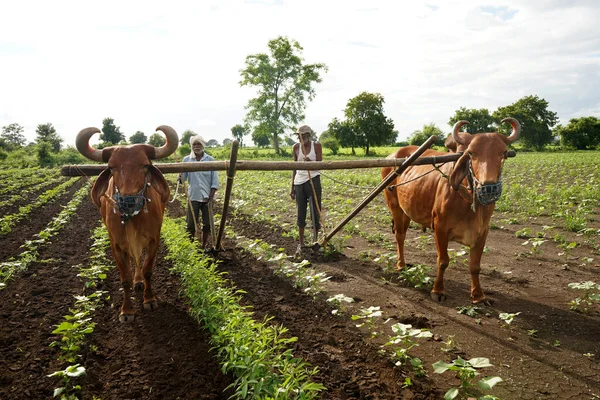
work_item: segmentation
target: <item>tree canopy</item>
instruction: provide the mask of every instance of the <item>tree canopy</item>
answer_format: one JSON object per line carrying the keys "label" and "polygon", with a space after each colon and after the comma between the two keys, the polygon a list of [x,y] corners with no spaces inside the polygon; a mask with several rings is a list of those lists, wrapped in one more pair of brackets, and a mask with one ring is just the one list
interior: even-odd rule
{"label": "tree canopy", "polygon": [[164,145],[166,143],[166,139],[164,135],[160,133],[155,133],[150,136],[150,137],[147,143],[156,147],[160,147]]}
{"label": "tree canopy", "polygon": [[146,143],[148,139],[144,132],[140,131],[136,131],[135,133],[130,136],[129,141],[132,144],[142,144]]}
{"label": "tree canopy", "polygon": [[219,146],[219,142],[215,139],[211,139],[207,141],[207,147],[217,147]]}
{"label": "tree canopy", "polygon": [[248,128],[240,124],[237,124],[231,128],[231,132],[233,137],[239,142],[240,146],[241,148],[243,144],[243,137],[248,134]]}
{"label": "tree canopy", "polygon": [[580,150],[593,149],[600,146],[600,119],[593,116],[590,117],[574,118],[570,120],[568,125],[564,126],[560,125],[557,126],[554,132],[560,136],[561,145],[574,148]]}
{"label": "tree canopy", "polygon": [[126,139],[123,133],[121,133],[120,128],[114,124],[114,120],[111,118],[105,118],[102,123],[103,123],[102,132],[100,136],[100,140],[103,141],[105,146],[115,145]]}
{"label": "tree canopy", "polygon": [[11,151],[15,150],[24,146],[26,142],[25,136],[23,135],[24,129],[22,126],[17,123],[12,123],[2,128],[2,132],[0,135],[2,147],[7,151]]}
{"label": "tree canopy", "polygon": [[[519,141],[527,148],[532,148],[538,150],[542,150],[545,145],[551,143],[553,136],[551,129],[558,121],[557,113],[548,110],[548,102],[544,99],[530,95],[522,98],[508,106],[498,108],[492,115],[498,122],[507,117],[512,117],[517,119],[521,125],[521,133]],[[501,131],[506,132],[511,128],[505,124],[498,129]]]}
{"label": "tree canopy", "polygon": [[461,107],[456,111],[454,116],[449,119],[448,124],[452,127],[457,122],[461,120],[465,120],[469,121],[469,124],[464,126],[467,132],[473,134],[487,132],[494,132],[496,131],[494,118],[490,114],[488,110],[484,108],[480,109],[466,109],[465,107]]}
{"label": "tree canopy", "polygon": [[351,147],[354,154],[354,147],[363,147],[367,155],[371,146],[389,145],[395,142],[397,133],[394,129],[393,121],[384,115],[383,108],[384,99],[381,94],[377,93],[362,92],[357,96],[349,100],[347,104],[344,113],[347,120],[340,122],[335,117],[329,125],[329,130],[340,143],[344,147]]}
{"label": "tree canopy", "polygon": [[433,145],[444,146],[444,142],[446,138],[446,134],[439,128],[433,123],[424,125],[423,130],[414,131],[408,139],[409,144],[412,145],[420,146],[432,136],[435,135],[437,138]]}
{"label": "tree canopy", "polygon": [[[241,71],[241,77],[240,86],[249,86],[257,88],[257,97],[249,100],[246,107],[248,111],[245,118],[247,124],[259,128],[260,135],[267,133],[271,136],[276,153],[279,154],[279,140],[286,128],[290,129],[305,118],[304,111],[306,107],[306,101],[312,101],[316,93],[313,85],[322,81],[321,73],[327,71],[327,67],[324,63],[306,64],[301,56],[303,49],[297,41],[280,36],[268,42],[269,54],[263,53],[248,55],[245,61],[245,67]],[[257,143],[254,137],[257,130],[253,131],[253,141]]]}
{"label": "tree canopy", "polygon": [[180,143],[182,146],[187,144],[188,146],[190,138],[197,135],[194,131],[190,130],[185,130],[182,136],[181,135]]}

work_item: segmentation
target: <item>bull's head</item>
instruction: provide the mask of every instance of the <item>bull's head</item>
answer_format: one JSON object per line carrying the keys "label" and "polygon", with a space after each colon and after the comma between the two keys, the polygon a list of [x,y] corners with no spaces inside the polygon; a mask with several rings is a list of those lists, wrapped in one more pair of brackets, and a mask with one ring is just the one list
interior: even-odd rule
{"label": "bull's head", "polygon": [[136,214],[145,203],[147,187],[151,185],[159,194],[163,203],[167,201],[170,193],[167,183],[159,170],[151,164],[151,160],[164,158],[174,153],[178,145],[178,136],[174,129],[166,125],[158,126],[157,131],[162,131],[166,137],[166,144],[160,147],[144,144],[137,144],[125,146],[115,146],[107,147],[101,150],[91,147],[88,140],[96,133],[101,133],[98,128],[87,128],[80,131],[76,139],[76,146],[81,154],[94,161],[107,162],[107,167],[100,175],[95,182],[91,193],[92,200],[99,208],[101,204],[100,199],[106,193],[111,177],[114,188],[114,200],[122,215],[130,217]]}
{"label": "bull's head", "polygon": [[468,123],[468,121],[459,121],[454,125],[452,135],[453,140],[456,144],[455,151],[464,152],[457,162],[450,178],[450,182],[453,188],[457,191],[462,181],[467,177],[480,204],[485,205],[491,204],[498,200],[502,191],[501,174],[503,163],[507,156],[509,144],[515,142],[519,137],[521,128],[519,122],[513,118],[505,118],[500,122],[512,124],[512,132],[508,137],[498,133],[481,133],[473,135],[465,132],[459,132],[460,128]]}

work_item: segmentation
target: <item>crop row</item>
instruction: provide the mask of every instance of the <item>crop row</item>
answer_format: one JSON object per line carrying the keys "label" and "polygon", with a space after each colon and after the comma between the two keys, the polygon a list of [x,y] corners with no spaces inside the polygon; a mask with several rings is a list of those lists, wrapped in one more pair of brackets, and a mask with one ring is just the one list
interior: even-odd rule
{"label": "crop row", "polygon": [[19,191],[23,188],[33,186],[45,181],[59,177],[59,169],[22,169],[12,174],[2,177],[3,181],[0,190],[0,196],[13,192]]}

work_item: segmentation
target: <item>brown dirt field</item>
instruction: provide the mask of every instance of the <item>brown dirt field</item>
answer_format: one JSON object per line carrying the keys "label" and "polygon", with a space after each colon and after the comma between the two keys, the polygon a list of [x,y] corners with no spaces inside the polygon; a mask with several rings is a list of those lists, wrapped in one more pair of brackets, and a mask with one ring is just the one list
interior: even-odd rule
{"label": "brown dirt field", "polygon": [[[373,262],[360,260],[361,251],[389,252],[359,237],[352,238],[342,255],[328,259],[318,254],[306,254],[313,267],[334,277],[324,286],[328,292],[314,299],[293,288],[292,284],[274,274],[269,263],[258,261],[228,238],[224,243],[225,251],[219,253],[220,267],[236,287],[245,291],[244,304],[252,306],[258,320],[270,315],[274,324],[283,324],[297,340],[293,352],[321,370],[315,379],[328,387],[323,399],[439,399],[447,389],[459,383],[450,373],[434,374],[430,365],[440,359],[449,362],[457,357],[487,357],[495,367],[482,371],[484,375],[498,375],[504,379],[491,393],[503,399],[591,399],[600,397],[600,314],[598,307],[586,314],[571,311],[567,303],[579,294],[566,288],[567,282],[599,281],[599,262],[584,265],[576,257],[589,256],[594,252],[583,246],[572,251],[569,259],[558,255],[551,243],[544,244],[542,254],[530,254],[513,232],[527,225],[502,225],[507,215],[496,214],[494,221],[504,228],[491,230],[487,242],[490,252],[482,257],[482,286],[487,295],[496,302],[491,306],[482,306],[476,319],[457,313],[457,307],[469,305],[469,276],[465,265],[451,265],[446,274],[447,301],[439,304],[430,299],[427,289],[411,288]],[[161,306],[156,312],[141,312],[141,299],[137,299],[138,315],[133,324],[118,323],[118,311],[122,297],[115,267],[101,289],[109,291],[111,299],[95,312],[96,329],[87,342],[97,349],[85,348],[82,361],[89,375],[81,381],[83,399],[226,399],[232,394],[223,391],[233,378],[221,373],[218,362],[213,358],[206,333],[187,313],[186,300],[179,296],[179,280],[168,271],[170,264],[164,259],[165,249],[161,247],[153,278]],[[73,295],[82,293],[84,287],[71,266],[89,262],[90,233],[99,223],[99,213],[90,202],[84,200],[76,216],[50,244],[40,250],[40,261],[10,282],[0,293],[0,354],[0,399],[49,399],[58,380],[45,377],[61,367],[56,349],[47,346],[56,338],[51,333],[73,303]],[[421,341],[410,353],[423,359],[428,377],[414,379],[410,370],[396,367],[377,350],[391,332],[389,326],[397,321],[431,329],[435,338]],[[41,230],[70,198],[66,195],[0,240],[1,262],[19,253],[18,246]],[[293,254],[296,244],[279,229],[238,217],[229,221],[236,233],[265,240]],[[380,306],[388,323],[376,325],[381,337],[372,339],[350,319],[351,312],[368,306]],[[357,301],[344,316],[334,316],[324,299],[339,292],[351,296]],[[420,250],[416,245],[407,247],[407,262],[435,265],[435,248],[431,243]],[[509,326],[497,318],[500,312],[521,312]],[[182,216],[182,208],[177,202],[169,205],[170,216]],[[451,336],[457,345],[448,352],[440,350]],[[407,375],[413,377],[413,386],[401,388]],[[422,232],[411,231],[412,244]]]}

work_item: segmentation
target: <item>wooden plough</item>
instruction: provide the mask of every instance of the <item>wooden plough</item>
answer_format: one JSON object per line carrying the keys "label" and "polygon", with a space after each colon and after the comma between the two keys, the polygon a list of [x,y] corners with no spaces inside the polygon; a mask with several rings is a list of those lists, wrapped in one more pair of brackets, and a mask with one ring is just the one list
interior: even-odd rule
{"label": "wooden plough", "polygon": [[[325,170],[367,168],[396,167],[396,169],[385,178],[337,225],[320,241],[314,243],[310,247],[315,251],[328,244],[332,237],[340,230],[394,180],[395,176],[400,174],[412,165],[436,164],[457,161],[463,153],[451,153],[447,155],[430,157],[421,157],[419,156],[435,142],[436,137],[432,136],[409,157],[404,159],[381,159],[359,160],[329,161],[317,161],[301,164],[302,170]],[[222,249],[221,241],[223,236],[235,174],[239,170],[288,171],[298,170],[299,163],[291,161],[237,161],[239,141],[233,140],[229,161],[188,162],[184,163],[161,163],[153,164],[164,174],[173,173],[203,171],[227,171],[227,181],[221,220],[212,251],[214,254]],[[61,167],[61,174],[65,176],[86,176],[99,175],[107,166],[102,164],[87,164],[85,165],[70,165]],[[507,156],[512,157],[516,155],[514,151],[509,151]]]}

